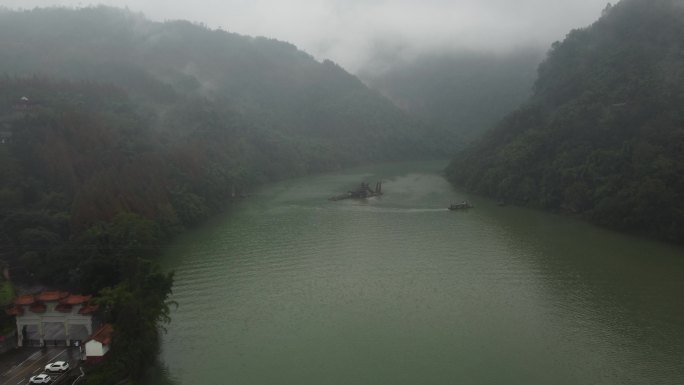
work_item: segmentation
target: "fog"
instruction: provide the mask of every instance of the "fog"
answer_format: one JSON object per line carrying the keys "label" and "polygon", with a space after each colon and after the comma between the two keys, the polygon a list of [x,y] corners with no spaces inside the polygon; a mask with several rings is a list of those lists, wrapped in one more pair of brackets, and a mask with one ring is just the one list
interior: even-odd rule
{"label": "fog", "polygon": [[[154,20],[185,19],[242,34],[271,37],[290,42],[320,59],[331,59],[352,72],[388,61],[406,59],[426,53],[468,50],[508,51],[524,46],[547,46],[554,41],[562,39],[570,29],[587,26],[599,16],[607,0],[330,0],[197,0],[192,2],[173,0],[102,0],[102,4],[128,8],[142,13]],[[59,5],[74,7],[88,6],[92,3],[77,1],[31,0],[1,0],[0,4],[13,8],[27,8]]]}

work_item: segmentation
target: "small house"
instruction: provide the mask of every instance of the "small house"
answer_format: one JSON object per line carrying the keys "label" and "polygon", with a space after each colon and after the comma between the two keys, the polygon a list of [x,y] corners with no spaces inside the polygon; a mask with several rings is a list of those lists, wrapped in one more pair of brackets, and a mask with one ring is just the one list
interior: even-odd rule
{"label": "small house", "polygon": [[110,348],[113,334],[113,326],[110,324],[105,324],[100,328],[89,338],[85,344],[86,362],[90,364],[95,364],[103,361]]}

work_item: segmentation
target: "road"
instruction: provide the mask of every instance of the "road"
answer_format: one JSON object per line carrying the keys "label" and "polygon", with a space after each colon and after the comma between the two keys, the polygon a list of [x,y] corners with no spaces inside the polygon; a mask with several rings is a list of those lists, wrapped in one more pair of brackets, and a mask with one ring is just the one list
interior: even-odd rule
{"label": "road", "polygon": [[[44,372],[44,368],[48,363],[56,361],[68,361],[72,368],[78,363],[79,357],[79,353],[78,348],[52,347],[50,348],[23,348],[16,352],[9,353],[0,357],[0,384],[7,385],[18,385],[27,384],[30,377]],[[53,384],[58,383],[62,376],[56,374],[50,374],[53,380]]]}

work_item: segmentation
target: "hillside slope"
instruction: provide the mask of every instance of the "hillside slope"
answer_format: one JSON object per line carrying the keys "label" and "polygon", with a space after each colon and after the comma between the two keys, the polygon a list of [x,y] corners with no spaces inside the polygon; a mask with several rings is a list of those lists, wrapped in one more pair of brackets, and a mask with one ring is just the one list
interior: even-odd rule
{"label": "hillside slope", "polygon": [[451,181],[474,191],[507,201],[580,214],[599,224],[625,231],[644,234],[679,242],[684,241],[684,112],[681,108],[684,96],[684,6],[676,0],[624,0],[618,4],[605,10],[603,16],[589,28],[571,31],[563,42],[554,44],[545,61],[541,64],[533,95],[525,106],[508,116],[482,140],[457,156],[446,171]]}
{"label": "hillside slope", "polygon": [[13,11],[0,9],[0,259],[9,263],[13,278],[69,291],[97,294],[104,321],[114,323],[116,334],[108,360],[88,375],[88,384],[109,384],[125,378],[139,378],[158,353],[161,325],[169,322],[173,273],[161,273],[153,261],[169,237],[224,208],[259,183],[366,162],[426,156],[431,150],[422,144],[417,125],[393,104],[330,61],[321,63],[289,44],[263,38],[245,37],[180,21],[157,24],[129,11],[101,7],[73,10],[60,8]]}
{"label": "hillside slope", "polygon": [[[225,206],[231,197],[243,195],[259,183],[367,162],[422,157],[431,152],[421,139],[418,126],[392,103],[332,62],[320,63],[289,44],[263,38],[246,37],[180,21],[156,23],[128,11],[104,7],[76,9],[55,8],[18,11],[0,10],[0,242],[0,258],[26,269],[27,277],[75,290],[93,292],[122,280],[129,252],[153,256],[165,237],[196,223]],[[144,242],[134,235],[138,232],[147,234]]]}
{"label": "hillside slope", "polygon": [[113,8],[96,7],[73,10],[60,8],[38,9],[30,11],[0,11],[0,73],[12,76],[41,76],[111,83],[124,88],[154,113],[160,114],[189,96],[207,98],[221,108],[238,112],[257,127],[324,147],[322,151],[331,152],[345,161],[379,160],[426,155],[429,151],[421,146],[415,123],[385,98],[368,88],[359,80],[330,61],[320,63],[290,44],[266,38],[254,38],[207,28],[184,21],[152,22],[141,15]]}
{"label": "hillside slope", "polygon": [[532,48],[525,48],[509,53],[492,53],[463,51],[425,54],[410,60],[397,59],[383,71],[368,71],[359,73],[363,80],[386,96],[408,113],[426,123],[432,137],[438,138],[439,142],[453,151],[460,149],[477,138],[529,98],[536,74],[536,68],[543,58],[543,51]]}

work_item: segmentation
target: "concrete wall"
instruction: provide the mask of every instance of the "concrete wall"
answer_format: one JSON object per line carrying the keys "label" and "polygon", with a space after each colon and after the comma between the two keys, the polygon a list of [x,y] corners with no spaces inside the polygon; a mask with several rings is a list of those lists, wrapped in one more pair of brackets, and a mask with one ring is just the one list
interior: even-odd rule
{"label": "concrete wall", "polygon": [[89,341],[85,344],[86,357],[99,357],[104,356],[105,352],[103,345],[100,342],[93,340]]}

